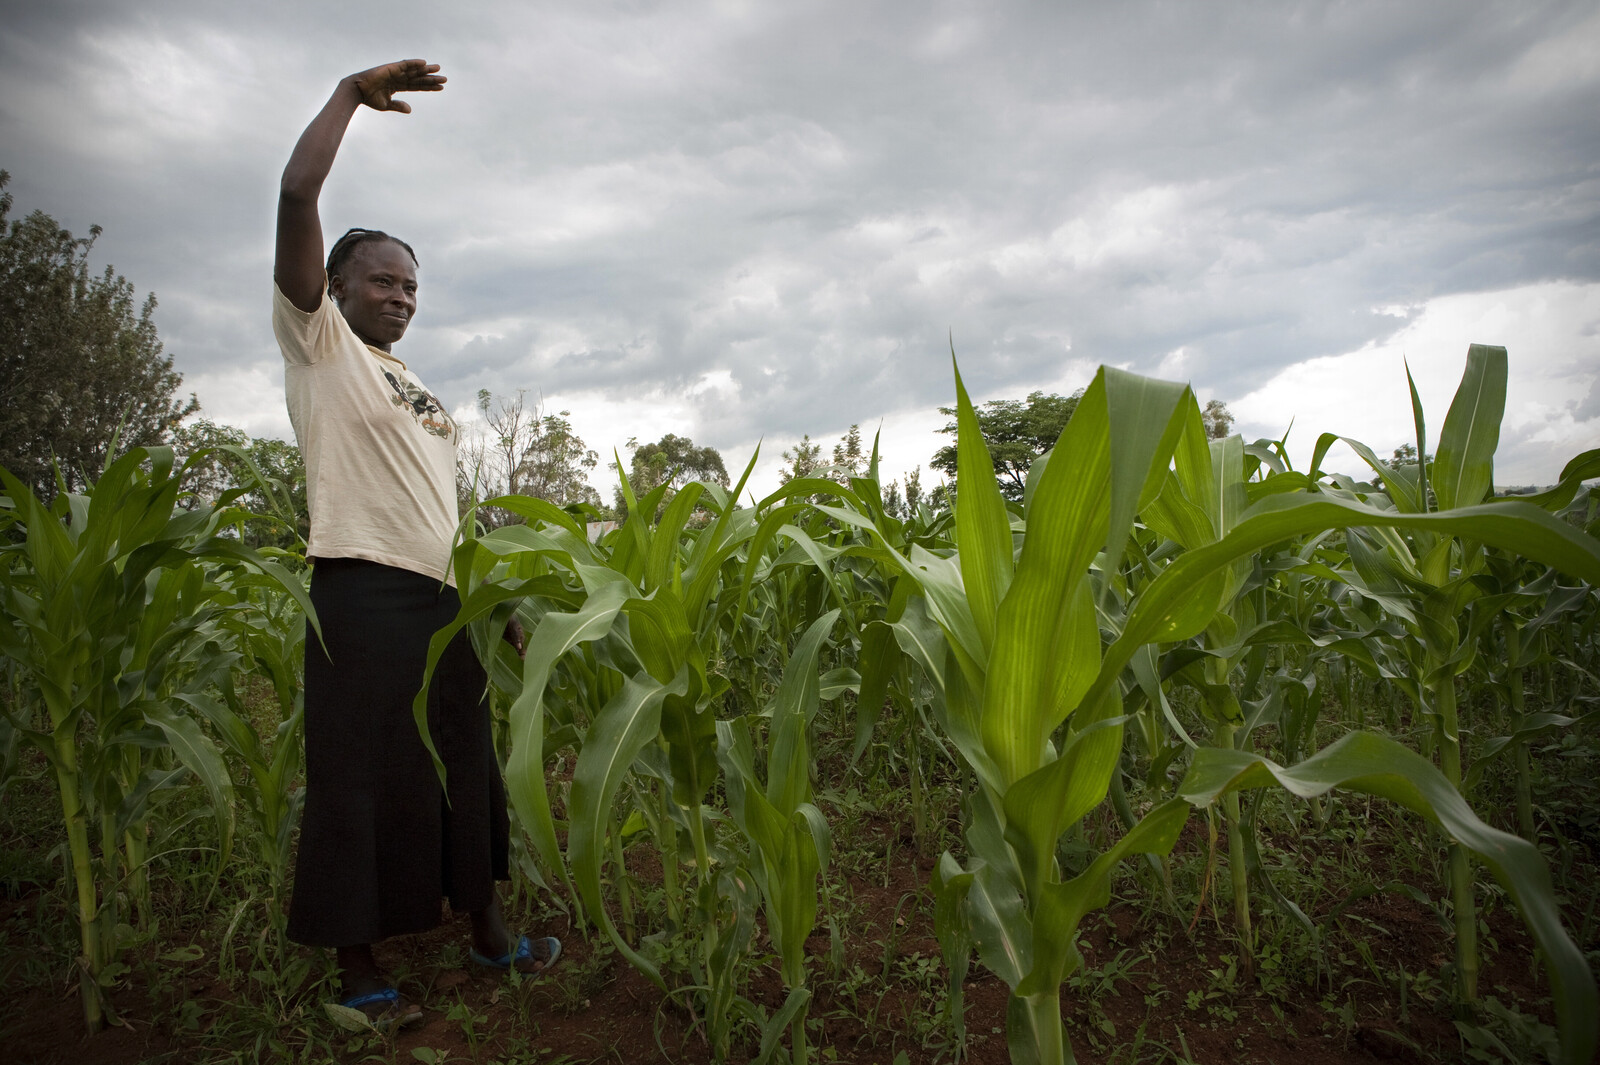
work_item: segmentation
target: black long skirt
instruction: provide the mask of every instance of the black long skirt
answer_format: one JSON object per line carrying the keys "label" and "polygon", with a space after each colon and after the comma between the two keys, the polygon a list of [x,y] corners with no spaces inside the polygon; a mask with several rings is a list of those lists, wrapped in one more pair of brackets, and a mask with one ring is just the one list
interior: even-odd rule
{"label": "black long skirt", "polygon": [[428,576],[363,560],[321,558],[315,565],[310,590],[327,650],[308,631],[305,670],[306,798],[288,926],[289,938],[306,945],[340,948],[434,928],[441,922],[441,898],[447,897],[456,912],[482,909],[493,899],[493,880],[508,878],[508,819],[504,789],[493,747],[484,672],[463,629],[437,666],[428,695],[428,729],[448,772],[449,803],[413,717],[412,701],[422,682],[430,636],[455,617],[460,603],[455,590]]}

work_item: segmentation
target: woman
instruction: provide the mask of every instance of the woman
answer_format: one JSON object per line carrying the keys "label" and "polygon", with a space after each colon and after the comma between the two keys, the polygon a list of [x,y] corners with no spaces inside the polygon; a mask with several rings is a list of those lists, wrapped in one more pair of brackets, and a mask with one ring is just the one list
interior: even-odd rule
{"label": "woman", "polygon": [[[435,673],[427,700],[430,732],[447,769],[448,801],[414,722],[411,702],[421,684],[430,636],[457,614],[459,602],[448,572],[449,547],[457,521],[455,486],[457,427],[442,405],[391,351],[417,310],[417,263],[410,246],[379,231],[352,229],[334,245],[325,265],[318,198],[350,119],[359,107],[410,113],[396,92],[442,90],[439,66],[408,59],[346,77],[299,139],[282,177],[277,222],[273,324],[283,354],[288,408],[307,467],[313,600],[322,626],[322,643],[308,638],[305,677],[306,802],[288,932],[297,943],[336,948],[344,1005],[362,1010],[384,1027],[422,1016],[382,975],[371,950],[375,941],[438,926],[441,896],[472,916],[472,959],[482,966],[536,973],[556,961],[561,945],[552,938],[513,937],[504,925],[493,881],[508,878],[508,818],[488,717],[485,676],[464,631],[453,641]],[[507,636],[521,650],[519,629]]]}

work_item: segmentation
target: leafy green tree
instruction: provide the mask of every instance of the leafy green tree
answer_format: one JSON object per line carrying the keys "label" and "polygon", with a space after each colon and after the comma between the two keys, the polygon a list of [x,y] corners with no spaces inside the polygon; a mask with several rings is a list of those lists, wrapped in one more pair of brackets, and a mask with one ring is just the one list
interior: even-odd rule
{"label": "leafy green tree", "polygon": [[[1386,464],[1393,469],[1398,469],[1405,466],[1413,466],[1417,464],[1417,450],[1414,443],[1403,443],[1394,449],[1390,461]],[[1428,454],[1425,459],[1430,466],[1434,460],[1434,455]]]}
{"label": "leafy green tree", "polygon": [[1228,409],[1224,401],[1212,398],[1206,404],[1202,414],[1202,420],[1208,439],[1223,439],[1229,436],[1236,418]]}
{"label": "leafy green tree", "polygon": [[244,543],[253,547],[274,547],[292,551],[302,549],[310,528],[304,458],[296,444],[272,438],[254,439],[238,428],[201,419],[181,426],[173,434],[172,447],[184,461],[207,449],[216,449],[186,467],[180,504],[187,509],[216,506],[219,496],[229,488],[242,487],[247,491],[234,502],[252,514],[238,527]]}
{"label": "leafy green tree", "polygon": [[[1068,396],[1034,391],[1024,400],[996,400],[985,403],[977,412],[979,427],[988,447],[1003,496],[1010,501],[1022,501],[1028,472],[1034,460],[1054,447],[1083,394],[1081,389]],[[954,482],[957,468],[956,446],[952,444],[939,448],[930,464]],[[953,419],[940,432],[955,436],[958,424]],[[954,419],[956,408],[941,407],[940,412]]]}
{"label": "leafy green tree", "polygon": [[848,486],[849,478],[861,476],[865,471],[867,456],[863,451],[859,424],[852,424],[847,432],[833,448],[833,471],[830,478]]}
{"label": "leafy green tree", "polygon": [[820,460],[822,444],[811,441],[808,433],[791,449],[785,449],[782,453],[782,458],[790,465],[780,473],[780,484],[786,484],[793,480],[811,476],[821,464]]}
{"label": "leafy green tree", "polygon": [[172,435],[171,443],[181,462],[186,463],[182,481],[184,493],[178,504],[189,511],[201,506],[212,507],[224,491],[245,482],[242,475],[247,476],[247,465],[235,455],[223,450],[214,450],[203,458],[194,459],[203,450],[230,447],[246,449],[252,444],[249,435],[241,429],[202,418],[180,426]]}
{"label": "leafy green tree", "polygon": [[[812,477],[830,480],[847,487],[852,477],[859,477],[865,474],[868,456],[863,450],[859,424],[852,424],[833,446],[831,464],[823,461],[823,443],[812,441],[807,433],[793,448],[784,450],[782,457],[789,465],[779,473],[781,485],[797,479]],[[796,499],[816,503],[824,500],[821,495],[795,497]]]}
{"label": "leafy green tree", "polygon": [[[6,226],[13,200],[9,193],[0,192],[0,407],[7,412],[0,438],[0,463],[46,499],[56,492],[55,460],[69,489],[83,488],[103,470],[114,439],[119,448],[165,443],[182,419],[200,408],[193,396],[186,402],[174,398],[183,379],[163,351],[152,317],[156,304],[153,293],[137,304],[134,286],[108,266],[98,275],[90,272],[87,258],[101,228],[93,225],[88,238],[76,238],[40,210]],[[0,170],[0,191],[10,177]]]}
{"label": "leafy green tree", "polygon": [[918,466],[906,474],[903,492],[898,479],[891,481],[884,493],[884,508],[889,515],[898,519],[903,519],[915,513],[925,498],[921,483],[922,467]]}
{"label": "leafy green tree", "polygon": [[[582,504],[599,507],[602,499],[587,481],[598,462],[598,457],[572,429],[569,411],[546,412],[541,403],[526,404],[522,389],[513,397],[497,398],[487,388],[478,393],[478,408],[483,417],[483,428],[472,438],[465,437],[458,451],[457,494],[463,509],[480,500],[511,494],[531,496],[564,506]],[[521,522],[522,518],[498,508],[481,508],[477,519],[489,528]]]}
{"label": "leafy green tree", "polygon": [[[668,487],[661,500],[663,506],[685,485],[692,482],[716,483],[726,488],[731,483],[723,458],[712,446],[698,446],[689,438],[667,433],[658,441],[642,444],[632,437],[627,444],[630,453],[628,481],[637,499],[665,483]],[[627,505],[619,484],[615,491],[614,503],[619,520],[626,517]]]}

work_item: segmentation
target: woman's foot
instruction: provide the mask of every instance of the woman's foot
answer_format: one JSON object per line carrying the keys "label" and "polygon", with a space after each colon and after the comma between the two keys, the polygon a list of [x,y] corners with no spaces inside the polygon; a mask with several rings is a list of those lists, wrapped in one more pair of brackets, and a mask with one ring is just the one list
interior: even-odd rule
{"label": "woman's foot", "polygon": [[478,964],[497,969],[516,969],[519,973],[531,975],[544,971],[558,959],[561,949],[559,941],[552,937],[535,938],[513,935],[505,926],[498,899],[483,909],[472,912],[472,959]]}
{"label": "woman's foot", "polygon": [[361,1011],[379,1031],[406,1025],[423,1017],[420,1005],[404,998],[380,972],[369,943],[337,949],[340,987],[340,1004]]}

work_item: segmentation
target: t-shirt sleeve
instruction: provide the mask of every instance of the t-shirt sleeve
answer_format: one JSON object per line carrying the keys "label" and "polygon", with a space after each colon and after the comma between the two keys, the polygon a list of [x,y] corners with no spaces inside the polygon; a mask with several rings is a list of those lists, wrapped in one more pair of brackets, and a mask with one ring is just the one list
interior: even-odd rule
{"label": "t-shirt sleeve", "polygon": [[274,333],[285,361],[303,365],[310,365],[322,360],[333,347],[331,331],[339,315],[328,297],[324,292],[316,310],[308,313],[294,306],[274,281],[272,321]]}

